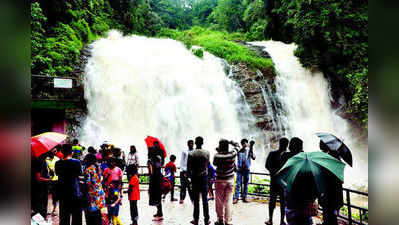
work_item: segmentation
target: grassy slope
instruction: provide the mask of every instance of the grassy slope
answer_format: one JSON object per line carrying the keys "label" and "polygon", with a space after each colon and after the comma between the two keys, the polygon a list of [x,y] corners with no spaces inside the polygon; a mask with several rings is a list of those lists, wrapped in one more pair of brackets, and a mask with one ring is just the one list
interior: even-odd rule
{"label": "grassy slope", "polygon": [[162,29],[160,33],[156,36],[161,37],[166,37],[181,41],[189,48],[193,45],[201,46],[207,51],[217,56],[226,60],[230,63],[237,63],[242,62],[254,69],[267,70],[271,69],[274,70],[273,64],[271,60],[256,56],[256,54],[246,47],[235,42],[237,40],[245,40],[244,34],[236,33],[231,33],[211,30],[199,27],[194,27],[189,30],[182,31],[167,29]]}

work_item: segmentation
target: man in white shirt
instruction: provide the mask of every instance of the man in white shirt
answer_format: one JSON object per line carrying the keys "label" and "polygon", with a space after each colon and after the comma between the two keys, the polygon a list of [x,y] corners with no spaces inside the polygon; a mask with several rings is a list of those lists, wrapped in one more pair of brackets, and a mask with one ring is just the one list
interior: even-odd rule
{"label": "man in white shirt", "polygon": [[194,142],[193,140],[189,140],[187,143],[188,147],[188,150],[186,150],[182,151],[180,165],[180,179],[181,183],[180,200],[180,204],[182,204],[183,203],[186,196],[186,190],[188,191],[190,199],[191,199],[191,190],[188,178],[187,170],[187,166],[188,152],[193,150]]}

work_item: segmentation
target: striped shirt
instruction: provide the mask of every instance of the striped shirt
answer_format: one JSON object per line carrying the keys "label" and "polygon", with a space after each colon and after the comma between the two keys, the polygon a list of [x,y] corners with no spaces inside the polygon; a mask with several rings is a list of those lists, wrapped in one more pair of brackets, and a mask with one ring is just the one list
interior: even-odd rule
{"label": "striped shirt", "polygon": [[213,165],[216,166],[216,179],[219,180],[227,180],[233,178],[236,167],[235,160],[236,155],[236,151],[231,151],[223,154],[219,153],[215,154],[213,162]]}

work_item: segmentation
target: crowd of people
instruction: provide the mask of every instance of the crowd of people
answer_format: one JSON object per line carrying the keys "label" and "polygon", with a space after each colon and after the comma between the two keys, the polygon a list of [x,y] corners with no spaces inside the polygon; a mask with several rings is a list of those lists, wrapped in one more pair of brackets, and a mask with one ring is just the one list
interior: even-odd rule
{"label": "crowd of people", "polygon": [[[136,147],[132,145],[127,157],[121,149],[105,142],[100,147],[98,151],[92,147],[87,148],[87,155],[85,149],[76,139],[70,144],[60,145],[39,157],[32,160],[32,215],[40,213],[45,219],[48,215],[47,205],[50,193],[52,201],[52,209],[49,214],[55,215],[59,204],[59,225],[82,225],[82,217],[84,212],[87,225],[99,225],[104,224],[123,225],[118,215],[122,202],[122,179],[125,171],[128,179],[128,196],[132,225],[137,225],[139,216],[137,203],[140,199],[140,180],[138,176],[138,171],[140,163]],[[193,217],[191,224],[199,225],[200,205],[201,198],[205,225],[211,224],[208,201],[215,200],[216,216],[215,225],[232,225],[232,205],[238,203],[241,195],[242,202],[248,202],[248,185],[251,165],[251,161],[256,159],[254,152],[254,141],[249,142],[246,138],[241,140],[241,146],[237,143],[223,139],[220,140],[213,159],[210,163],[210,151],[203,149],[204,139],[196,136],[195,141],[187,140],[187,149],[181,152],[180,165],[180,195],[179,203],[183,204],[187,194],[193,205]],[[297,224],[302,225],[313,224],[309,207],[318,198],[323,210],[323,224],[332,225],[337,225],[337,213],[343,204],[342,193],[342,182],[334,181],[329,184],[329,191],[321,196],[315,195],[313,182],[306,180],[296,188],[289,192],[276,180],[276,174],[290,158],[303,151],[303,143],[301,139],[295,137],[290,140],[282,137],[279,142],[279,149],[269,153],[265,166],[271,175],[269,210],[269,219],[264,223],[268,225],[273,224],[273,214],[278,196],[280,200],[281,219],[279,224],[285,224],[285,216],[289,225]],[[162,202],[170,192],[170,201],[177,201],[174,194],[177,169],[175,154],[169,157],[169,162],[165,164],[165,155],[159,143],[155,141],[148,149],[147,165],[149,174],[149,205],[157,208],[156,213],[153,217],[153,221],[163,221]],[[327,146],[320,142],[320,150],[338,157],[329,151]],[[54,155],[61,155],[60,159]]]}

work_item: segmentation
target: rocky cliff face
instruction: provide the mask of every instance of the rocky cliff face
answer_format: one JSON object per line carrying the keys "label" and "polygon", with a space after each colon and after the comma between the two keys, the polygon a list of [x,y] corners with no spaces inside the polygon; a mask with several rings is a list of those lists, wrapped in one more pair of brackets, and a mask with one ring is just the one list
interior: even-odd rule
{"label": "rocky cliff face", "polygon": [[[263,71],[257,70],[255,71],[245,64],[243,63],[237,63],[239,64],[229,65],[229,70],[228,77],[236,82],[242,90],[244,95],[243,97],[250,107],[253,115],[256,120],[256,126],[263,131],[266,137],[266,142],[276,142],[282,134],[284,134],[286,130],[281,118],[281,114],[284,113],[282,109],[281,104],[278,98],[275,94],[275,90],[274,79],[276,75],[274,70],[270,69]],[[270,58],[268,54],[259,47],[246,44],[244,44],[260,56]]]}

